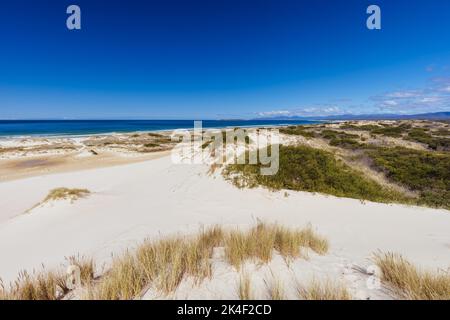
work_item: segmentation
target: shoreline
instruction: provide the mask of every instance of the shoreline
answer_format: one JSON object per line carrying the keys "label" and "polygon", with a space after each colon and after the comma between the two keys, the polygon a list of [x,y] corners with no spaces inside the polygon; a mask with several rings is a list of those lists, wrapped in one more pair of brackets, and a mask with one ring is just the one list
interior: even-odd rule
{"label": "shoreline", "polygon": [[[136,135],[140,137],[156,134],[169,139],[173,130],[136,131],[122,133],[78,135],[74,136],[38,136],[5,138],[0,136],[0,182],[11,181],[35,176],[107,167],[145,161],[167,155],[176,141],[162,144],[162,150],[155,149],[143,154],[134,150],[127,150],[134,142],[128,140]],[[110,139],[123,141],[127,144],[124,148],[117,150],[106,144],[97,148],[84,145],[89,141],[101,141]],[[282,128],[288,125],[259,125],[244,127],[244,129],[253,130],[267,128]],[[229,130],[236,127],[230,127],[202,128],[202,130]],[[192,134],[194,129],[180,129],[175,130],[185,130]],[[13,150],[8,154],[8,148]],[[95,152],[95,156],[89,152]]]}
{"label": "shoreline", "polygon": [[[6,135],[0,133],[0,141],[3,139],[16,139],[39,138],[81,138],[93,136],[129,134],[138,133],[163,133],[172,132],[175,130],[185,130],[190,131],[194,130],[193,126],[182,126],[175,128],[168,129],[140,130],[107,131],[103,132],[74,134],[70,133],[48,133],[22,134]],[[283,127],[291,125],[311,125],[332,122],[327,120],[286,120],[280,121],[276,120],[277,124],[263,123],[257,123],[249,125],[241,125],[237,124],[233,125],[213,126],[214,127],[207,126],[203,126],[202,129],[209,129],[214,130],[234,128],[239,127],[244,128]],[[198,120],[204,123],[209,120]],[[258,121],[256,120],[247,120],[250,121]],[[119,121],[126,121],[124,120],[116,120]],[[192,125],[193,123],[195,120],[192,120]],[[261,120],[261,122],[267,122],[262,120]],[[227,122],[225,120],[221,122]],[[245,120],[239,120],[243,122]]]}
{"label": "shoreline", "polygon": [[[263,187],[239,189],[208,164],[178,164],[171,161],[168,136],[162,134],[134,133],[71,139],[30,139],[24,143],[29,145],[14,153],[15,158],[0,160],[0,193],[5,201],[0,201],[0,253],[4,262],[0,266],[0,275],[6,284],[14,281],[21,270],[40,272],[45,264],[45,270],[63,269],[64,257],[81,256],[94,259],[97,268],[96,275],[100,277],[106,275],[113,258],[132,250],[147,239],[158,241],[179,235],[193,235],[204,228],[219,226],[227,230],[248,230],[260,222],[296,228],[310,227],[329,241],[329,252],[323,256],[308,253],[308,259],[298,259],[287,267],[284,259],[276,253],[267,268],[261,268],[250,260],[245,266],[262,278],[266,272],[286,275],[285,282],[290,283],[291,265],[303,280],[331,278],[345,283],[355,298],[366,299],[389,298],[382,290],[371,290],[365,285],[368,275],[357,270],[368,270],[375,252],[399,253],[420,267],[445,269],[450,265],[449,244],[450,215],[448,210],[402,204],[389,204],[309,192],[282,189],[275,191]],[[214,276],[199,286],[191,284],[186,277],[172,297],[193,298],[205,298],[209,292],[215,292],[214,298],[226,297],[233,299],[234,279],[240,275],[219,257],[224,248],[216,248],[212,257]],[[343,159],[349,150],[330,146],[317,132],[313,138],[280,133],[281,141],[287,145],[301,145],[332,152]],[[52,191],[60,188],[88,190],[87,196],[76,199],[47,200]],[[304,130],[339,130],[338,123],[310,128]],[[391,138],[386,141],[402,145],[407,141]],[[356,130],[361,138],[370,134]],[[384,137],[379,137],[375,142],[385,143]],[[369,176],[368,167],[360,167]],[[408,147],[425,148],[422,144]],[[381,175],[377,181],[384,183]]]}
{"label": "shoreline", "polygon": [[32,166],[26,171],[16,171],[20,166],[20,160],[0,160],[0,184],[3,183],[25,179],[33,177],[41,177],[54,174],[66,173],[84,171],[119,166],[147,161],[160,158],[169,155],[170,151],[156,151],[145,156],[123,157],[112,155],[95,159],[78,159],[68,156],[60,156],[56,155],[50,156],[38,156],[30,157],[29,161],[34,161],[41,165]]}

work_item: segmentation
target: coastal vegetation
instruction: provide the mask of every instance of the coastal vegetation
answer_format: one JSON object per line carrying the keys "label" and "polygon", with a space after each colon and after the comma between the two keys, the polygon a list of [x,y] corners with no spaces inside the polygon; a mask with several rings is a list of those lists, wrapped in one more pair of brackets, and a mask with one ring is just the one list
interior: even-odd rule
{"label": "coastal vegetation", "polygon": [[319,254],[325,254],[328,249],[328,244],[327,240],[319,236],[309,227],[299,230],[293,230],[276,225],[269,225],[261,223],[246,233],[237,230],[229,232],[224,239],[225,241],[225,255],[228,262],[232,265],[239,269],[246,260],[257,260],[263,263],[268,263],[272,258],[273,249],[280,254],[287,259],[292,259],[301,257],[301,248],[309,248]]}
{"label": "coastal vegetation", "polygon": [[408,132],[407,139],[421,143],[427,145],[429,149],[436,150],[450,150],[450,139],[445,137],[437,136],[433,136],[429,133],[428,133],[426,129],[420,128],[414,128]]}
{"label": "coastal vegetation", "polygon": [[450,273],[443,271],[434,271],[422,270],[417,267],[400,255],[388,252],[388,253],[379,252],[374,255],[374,261],[381,271],[381,278],[392,290],[396,296],[402,299],[415,300],[450,300]]}
{"label": "coastal vegetation", "polygon": [[317,281],[319,280],[314,280],[306,286],[298,285],[297,290],[299,299],[304,300],[352,300],[352,296],[346,287],[341,283],[335,281],[329,280]]}
{"label": "coastal vegetation", "polygon": [[251,278],[250,274],[247,272],[243,272],[240,276],[239,285],[238,295],[240,300],[252,300],[255,298],[254,297],[252,289]]}
{"label": "coastal vegetation", "polygon": [[84,198],[91,194],[90,190],[85,189],[75,188],[69,188],[62,187],[58,188],[52,189],[44,199],[26,211],[24,213],[30,213],[34,209],[40,206],[53,201],[66,200],[73,202],[82,198]]}
{"label": "coastal vegetation", "polygon": [[282,128],[280,129],[280,133],[291,135],[298,135],[302,136],[306,138],[312,138],[316,136],[314,132],[307,130],[308,129],[304,127],[306,126],[290,126],[288,127]]}
{"label": "coastal vegetation", "polygon": [[90,191],[86,189],[74,188],[68,188],[63,187],[59,188],[56,188],[51,190],[42,203],[45,203],[50,201],[63,200],[69,200],[74,201],[79,199],[85,197],[90,194]]}
{"label": "coastal vegetation", "polygon": [[344,148],[357,148],[361,144],[356,140],[360,138],[360,136],[356,134],[352,134],[344,132],[341,132],[333,130],[325,130],[321,131],[321,137],[326,140],[327,140],[330,145],[333,146],[338,146]]}
{"label": "coastal vegetation", "polygon": [[[67,275],[61,271],[49,271],[45,269],[39,272],[35,272],[31,274],[26,272],[21,272],[18,277],[17,280],[8,287],[0,281],[0,300],[57,300],[63,298],[70,290],[67,284]],[[68,261],[70,265],[79,266],[81,285],[89,285],[94,278],[95,265],[93,260],[83,257],[70,257]]]}
{"label": "coastal vegetation", "polygon": [[337,160],[332,153],[306,146],[285,146],[281,145],[279,151],[279,171],[274,175],[260,175],[260,164],[229,165],[224,171],[225,177],[230,180],[238,187],[248,187],[252,188],[261,185],[273,190],[287,189],[292,190],[324,193],[336,196],[381,202],[392,202],[409,201],[406,197],[395,191],[384,187],[364,176],[364,174],[353,169],[341,161]]}
{"label": "coastal vegetation", "polygon": [[[107,271],[94,280],[94,264],[92,260],[84,259],[75,259],[70,262],[79,266],[81,271],[81,280],[84,290],[83,296],[77,298],[109,300],[141,298],[148,290],[155,290],[164,295],[172,293],[177,289],[183,279],[192,278],[198,285],[205,279],[213,277],[212,260],[214,248],[224,248],[225,252],[223,261],[235,267],[236,272],[242,272],[239,291],[239,296],[248,299],[252,297],[250,279],[241,268],[245,260],[264,264],[272,261],[272,254],[276,252],[286,259],[305,258],[307,253],[301,255],[302,250],[309,249],[321,255],[328,251],[328,241],[319,235],[309,226],[302,229],[291,229],[274,224],[260,223],[248,230],[229,230],[216,226],[203,230],[199,234],[192,236],[176,236],[142,243],[135,249],[114,257]],[[61,299],[71,291],[67,286],[65,276],[62,272],[44,271],[30,275],[23,273],[9,288],[4,285],[0,286],[0,299],[41,300],[52,300]]]}
{"label": "coastal vegetation", "polygon": [[[320,126],[308,126],[308,132],[313,140],[325,141],[330,148],[326,149],[320,144],[314,144],[314,148],[301,144],[285,146],[280,149],[280,172],[272,177],[259,176],[255,166],[245,165],[241,166],[235,165],[229,166],[223,173],[239,187],[253,187],[260,185],[275,189],[287,189],[307,191],[380,202],[396,202],[450,209],[450,160],[448,128],[445,123],[422,121],[410,121],[388,122],[379,121],[375,123],[363,124],[359,122],[344,123],[339,125],[327,124]],[[282,132],[293,135],[306,131],[299,126],[292,126]],[[375,172],[385,178],[377,180],[378,184],[372,180]],[[383,139],[388,136],[389,142]]]}
{"label": "coastal vegetation", "polygon": [[[248,231],[232,230],[227,230],[217,227],[202,231],[198,236],[189,238],[183,237],[178,237],[160,240],[155,242],[147,242],[139,246],[134,254],[129,252],[122,256],[115,259],[109,271],[96,287],[91,288],[88,298],[99,299],[129,299],[140,297],[149,286],[165,294],[173,293],[185,276],[189,276],[197,279],[197,283],[212,276],[211,257],[214,247],[225,247],[225,260],[239,270],[243,262],[247,260],[255,260],[265,264],[271,260],[272,253],[274,249],[286,258],[299,254],[301,248],[309,248],[321,254],[326,253],[328,246],[327,241],[318,235],[309,227],[305,229],[295,230],[285,229],[278,226],[261,223]],[[248,281],[244,277],[242,291],[243,296],[249,296]],[[281,247],[286,249],[280,251]]]}
{"label": "coastal vegetation", "polygon": [[397,126],[385,125],[382,127],[374,129],[370,131],[373,134],[377,134],[385,136],[397,138],[402,137],[403,134],[407,132],[411,128],[411,124],[401,124]]}
{"label": "coastal vegetation", "polygon": [[[302,229],[287,228],[276,224],[259,223],[249,230],[231,230],[216,226],[205,229],[196,235],[188,236],[177,236],[144,242],[134,249],[115,256],[109,267],[96,277],[96,268],[93,260],[82,257],[72,257],[68,259],[69,264],[78,266],[80,270],[81,285],[75,293],[67,282],[67,275],[61,271],[44,270],[30,274],[22,272],[14,283],[7,286],[0,281],[0,300],[57,300],[70,298],[111,300],[140,299],[150,291],[166,296],[175,292],[183,280],[193,279],[192,286],[200,285],[204,279],[211,279],[215,276],[212,263],[214,249],[224,248],[226,254],[214,258],[234,267],[234,273],[238,275],[238,279],[236,296],[242,300],[259,299],[283,300],[287,298],[286,283],[274,275],[262,278],[266,288],[264,292],[256,291],[252,283],[251,273],[242,266],[245,261],[255,262],[261,265],[271,262],[274,251],[288,261],[296,259],[308,259],[307,253],[308,249],[322,255],[328,253],[328,241],[318,234],[309,226]],[[399,299],[430,300],[450,300],[450,276],[444,271],[422,270],[398,254],[380,252],[374,254],[372,260],[379,269],[379,276],[391,297]],[[354,298],[343,282],[328,278],[314,279],[300,282],[295,278],[293,284],[299,300],[350,300]]]}
{"label": "coastal vegetation", "polygon": [[386,173],[388,178],[408,188],[408,189],[419,193],[418,204],[420,204],[450,209],[450,153],[422,151],[399,147],[393,148],[378,148],[368,151],[368,154],[371,158],[375,167]]}

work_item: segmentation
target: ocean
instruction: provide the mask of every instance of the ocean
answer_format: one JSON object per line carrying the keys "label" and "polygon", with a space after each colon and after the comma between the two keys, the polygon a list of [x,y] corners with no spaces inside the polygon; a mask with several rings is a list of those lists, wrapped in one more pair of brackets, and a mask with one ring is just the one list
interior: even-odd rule
{"label": "ocean", "polygon": [[[122,133],[142,131],[155,131],[181,129],[193,129],[194,125],[194,120],[0,120],[0,137],[31,136],[73,136],[114,133]],[[295,125],[319,123],[316,121],[293,120],[204,120],[202,123],[203,128],[249,127],[260,126]]]}

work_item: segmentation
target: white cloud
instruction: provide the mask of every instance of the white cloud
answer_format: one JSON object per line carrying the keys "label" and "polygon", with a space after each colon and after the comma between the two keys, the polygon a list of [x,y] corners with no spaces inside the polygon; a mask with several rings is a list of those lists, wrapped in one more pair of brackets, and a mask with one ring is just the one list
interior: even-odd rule
{"label": "white cloud", "polygon": [[399,103],[394,100],[385,100],[384,102],[383,100],[383,105],[388,106],[397,106],[398,104]]}
{"label": "white cloud", "polygon": [[315,116],[332,115],[341,114],[343,111],[339,106],[330,104],[323,104],[321,105],[308,106],[302,107],[298,107],[294,109],[288,110],[279,110],[267,111],[256,113],[260,117],[266,117],[283,116],[289,118],[289,117],[304,116]]}
{"label": "white cloud", "polygon": [[279,117],[312,116],[310,117],[318,116],[337,115],[349,113],[358,114],[384,112],[403,114],[424,113],[429,112],[450,111],[450,77],[436,77],[429,80],[428,84],[424,88],[420,88],[387,92],[376,96],[370,97],[368,102],[351,105],[349,99],[343,99],[335,100],[331,103],[318,104],[296,107],[298,108],[268,111],[256,113],[260,117]]}
{"label": "white cloud", "polygon": [[260,116],[263,117],[271,116],[284,115],[289,115],[290,113],[290,111],[284,110],[276,110],[274,111],[261,112],[257,114]]}
{"label": "white cloud", "polygon": [[400,91],[389,93],[385,96],[387,97],[392,98],[410,98],[417,97],[421,95],[421,92],[416,90],[417,91]]}
{"label": "white cloud", "polygon": [[441,89],[443,90],[441,91],[448,92],[450,93],[450,86],[448,86]]}
{"label": "white cloud", "polygon": [[431,78],[428,85],[428,87],[421,89],[389,92],[378,96],[371,97],[375,107],[382,111],[397,112],[433,112],[450,110],[450,77]]}

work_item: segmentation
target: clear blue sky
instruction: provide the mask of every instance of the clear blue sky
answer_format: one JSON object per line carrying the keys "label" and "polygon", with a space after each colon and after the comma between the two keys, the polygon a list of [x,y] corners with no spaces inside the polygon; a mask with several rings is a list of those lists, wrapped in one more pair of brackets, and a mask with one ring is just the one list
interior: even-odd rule
{"label": "clear blue sky", "polygon": [[[0,119],[30,118],[107,119],[113,118],[160,119],[187,119],[248,118],[270,115],[317,115],[351,113],[414,113],[450,110],[450,1],[442,0],[391,1],[339,0],[160,0],[156,1],[130,0],[126,1],[102,0],[6,0],[0,2]],[[382,11],[382,30],[372,32],[366,28],[366,9],[369,4],[378,4]],[[69,31],[66,27],[66,7],[71,4],[80,5],[82,13],[82,31]]]}

